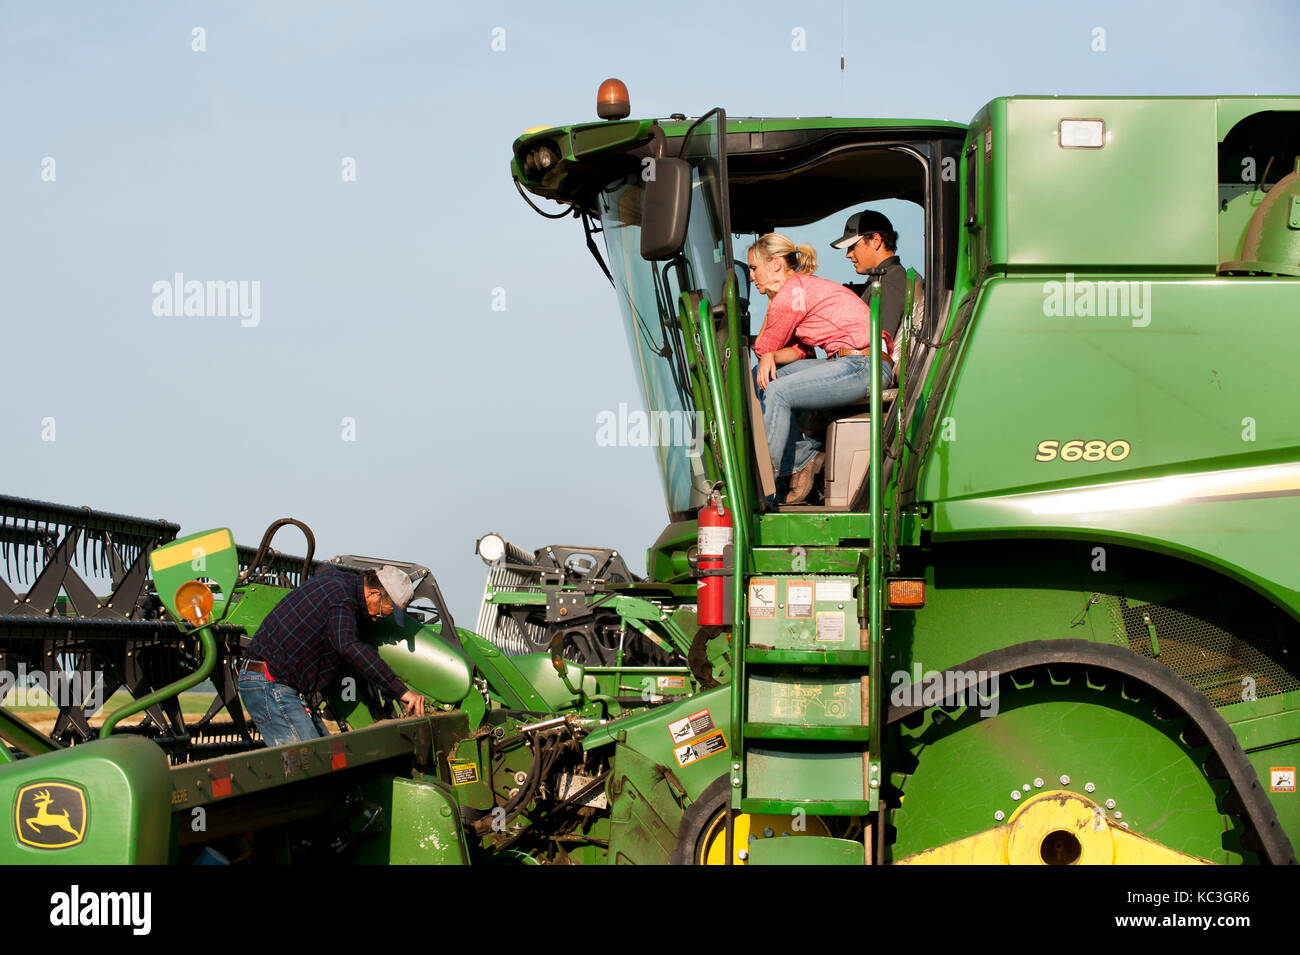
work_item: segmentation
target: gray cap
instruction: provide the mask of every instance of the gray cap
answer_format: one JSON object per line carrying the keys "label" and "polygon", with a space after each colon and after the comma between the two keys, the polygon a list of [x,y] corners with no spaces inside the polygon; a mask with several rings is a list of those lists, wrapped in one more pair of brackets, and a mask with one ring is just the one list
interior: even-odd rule
{"label": "gray cap", "polygon": [[852,246],[864,235],[869,235],[875,233],[890,233],[894,231],[892,225],[886,216],[874,210],[865,210],[851,216],[847,221],[844,234],[841,238],[831,243],[832,248],[843,250]]}
{"label": "gray cap", "polygon": [[404,610],[409,603],[413,596],[414,589],[410,579],[405,573],[390,565],[385,565],[375,572],[384,590],[394,605],[394,618],[399,626],[404,626],[406,621]]}

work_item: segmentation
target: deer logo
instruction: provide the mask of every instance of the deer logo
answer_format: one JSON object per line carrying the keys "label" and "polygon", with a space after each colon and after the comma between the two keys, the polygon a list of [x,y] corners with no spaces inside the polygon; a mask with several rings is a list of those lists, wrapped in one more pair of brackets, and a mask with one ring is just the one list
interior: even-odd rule
{"label": "deer logo", "polygon": [[15,806],[15,826],[20,842],[30,846],[43,849],[64,848],[79,844],[84,838],[87,813],[84,789],[70,784],[53,782],[42,782],[25,786],[19,791]]}

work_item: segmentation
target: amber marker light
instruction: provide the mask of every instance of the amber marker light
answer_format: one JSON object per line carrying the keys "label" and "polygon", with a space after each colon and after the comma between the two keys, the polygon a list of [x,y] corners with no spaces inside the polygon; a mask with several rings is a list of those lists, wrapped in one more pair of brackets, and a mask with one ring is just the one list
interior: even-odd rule
{"label": "amber marker light", "polygon": [[183,584],[177,589],[174,600],[177,609],[186,622],[193,626],[200,626],[207,622],[213,603],[213,596],[208,586],[195,579]]}
{"label": "amber marker light", "polygon": [[599,86],[597,97],[597,113],[599,118],[607,120],[620,120],[626,118],[630,113],[630,103],[628,90],[623,82],[615,78],[608,78]]}
{"label": "amber marker light", "polygon": [[924,606],[925,600],[925,580],[889,580],[888,585],[888,605],[892,608],[900,609],[919,608]]}

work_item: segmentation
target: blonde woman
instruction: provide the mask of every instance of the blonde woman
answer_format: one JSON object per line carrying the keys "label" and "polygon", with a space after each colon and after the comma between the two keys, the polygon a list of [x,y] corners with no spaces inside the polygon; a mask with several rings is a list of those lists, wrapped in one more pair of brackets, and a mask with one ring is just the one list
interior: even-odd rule
{"label": "blonde woman", "polygon": [[[892,377],[891,344],[887,332],[872,356],[869,307],[853,292],[836,282],[815,276],[816,254],[810,245],[797,246],[784,235],[769,232],[748,248],[748,260],[752,285],[770,298],[765,321],[752,350],[760,357],[755,371],[774,474],[778,480],[777,497],[784,504],[805,502],[824,463],[824,453],[798,428],[797,415],[804,410],[831,408],[867,400],[872,386],[887,387]],[[818,347],[828,355],[823,360],[812,357]],[[782,498],[782,487],[788,482],[789,492]]]}

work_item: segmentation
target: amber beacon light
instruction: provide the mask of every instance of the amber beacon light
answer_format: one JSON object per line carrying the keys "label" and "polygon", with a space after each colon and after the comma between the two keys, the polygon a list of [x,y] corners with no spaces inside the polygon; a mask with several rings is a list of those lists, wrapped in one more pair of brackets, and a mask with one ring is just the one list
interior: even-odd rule
{"label": "amber beacon light", "polygon": [[630,113],[630,104],[628,90],[623,82],[615,78],[608,78],[599,86],[597,97],[597,113],[599,118],[607,120],[620,120],[626,118]]}

